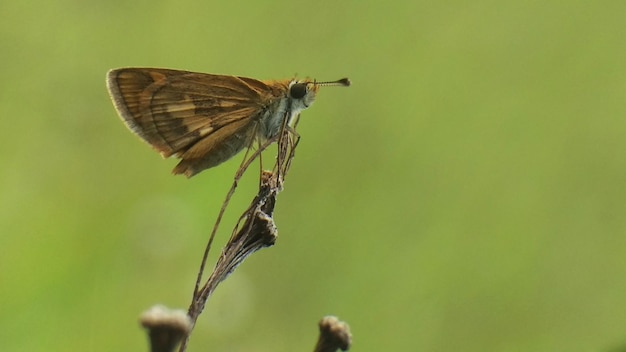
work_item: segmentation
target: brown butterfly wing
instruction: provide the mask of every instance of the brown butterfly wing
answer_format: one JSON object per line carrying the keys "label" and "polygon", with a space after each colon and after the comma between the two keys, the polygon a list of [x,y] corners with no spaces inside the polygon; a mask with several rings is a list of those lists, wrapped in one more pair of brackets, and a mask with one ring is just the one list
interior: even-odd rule
{"label": "brown butterfly wing", "polygon": [[129,128],[165,157],[174,155],[184,160],[174,169],[174,173],[184,173],[189,177],[202,170],[219,164],[238,152],[252,136],[253,125],[271,103],[283,93],[257,80],[246,78],[206,74],[175,70],[144,68],[126,68],[109,71],[107,78],[107,84],[114,103],[122,119]]}

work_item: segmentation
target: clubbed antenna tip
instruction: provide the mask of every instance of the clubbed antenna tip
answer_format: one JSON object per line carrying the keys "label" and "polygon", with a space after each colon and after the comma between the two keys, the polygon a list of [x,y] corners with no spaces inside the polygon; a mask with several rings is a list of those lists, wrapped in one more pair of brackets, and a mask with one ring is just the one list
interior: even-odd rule
{"label": "clubbed antenna tip", "polygon": [[351,81],[347,78],[343,78],[335,81],[319,82],[317,82],[314,84],[321,86],[343,86],[347,87],[351,85]]}

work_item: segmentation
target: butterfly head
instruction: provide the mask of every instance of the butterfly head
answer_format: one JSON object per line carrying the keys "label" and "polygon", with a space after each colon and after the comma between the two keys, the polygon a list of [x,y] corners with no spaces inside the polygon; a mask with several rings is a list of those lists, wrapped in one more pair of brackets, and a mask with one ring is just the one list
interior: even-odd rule
{"label": "butterfly head", "polygon": [[289,96],[296,104],[301,105],[302,109],[308,108],[314,101],[318,91],[321,86],[330,86],[334,85],[345,86],[350,86],[350,81],[346,78],[335,81],[327,82],[319,82],[307,80],[298,80],[300,81],[293,80],[289,85]]}

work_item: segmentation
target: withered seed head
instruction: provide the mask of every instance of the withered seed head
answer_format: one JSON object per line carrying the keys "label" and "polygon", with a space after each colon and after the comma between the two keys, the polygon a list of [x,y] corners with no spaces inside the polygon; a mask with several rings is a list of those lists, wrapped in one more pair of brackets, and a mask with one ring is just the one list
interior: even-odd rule
{"label": "withered seed head", "polygon": [[320,333],[317,345],[314,352],[334,352],[338,349],[344,351],[348,350],[351,344],[351,335],[349,327],[347,323],[340,321],[335,316],[325,316],[319,323]]}
{"label": "withered seed head", "polygon": [[141,325],[147,329],[150,341],[151,348],[151,352],[172,352],[184,337],[191,331],[192,325],[191,321],[186,312],[182,310],[173,310],[161,305],[155,305],[141,315],[140,321]]}

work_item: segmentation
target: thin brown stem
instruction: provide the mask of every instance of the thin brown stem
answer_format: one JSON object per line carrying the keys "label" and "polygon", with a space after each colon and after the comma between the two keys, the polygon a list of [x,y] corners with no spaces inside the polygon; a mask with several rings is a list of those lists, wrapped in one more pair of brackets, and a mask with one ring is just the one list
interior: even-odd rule
{"label": "thin brown stem", "polygon": [[[299,138],[294,129],[285,123],[276,137],[263,143],[248,157],[251,145],[234,177],[233,183],[226,196],[213,227],[203,255],[195,285],[192,301],[187,311],[193,328],[208,299],[217,286],[221,282],[240,265],[247,256],[261,248],[273,245],[276,237],[276,232],[272,217],[276,196],[282,189],[282,184],[291,164]],[[259,192],[250,205],[239,218],[228,243],[224,248],[212,273],[204,284],[200,287],[211,247],[225,212],[241,178],[255,159],[261,157],[263,151],[269,147],[273,142],[277,142],[278,150],[275,164],[272,172],[261,170],[261,177]],[[184,339],[179,350],[181,352],[185,351],[189,336]]]}

